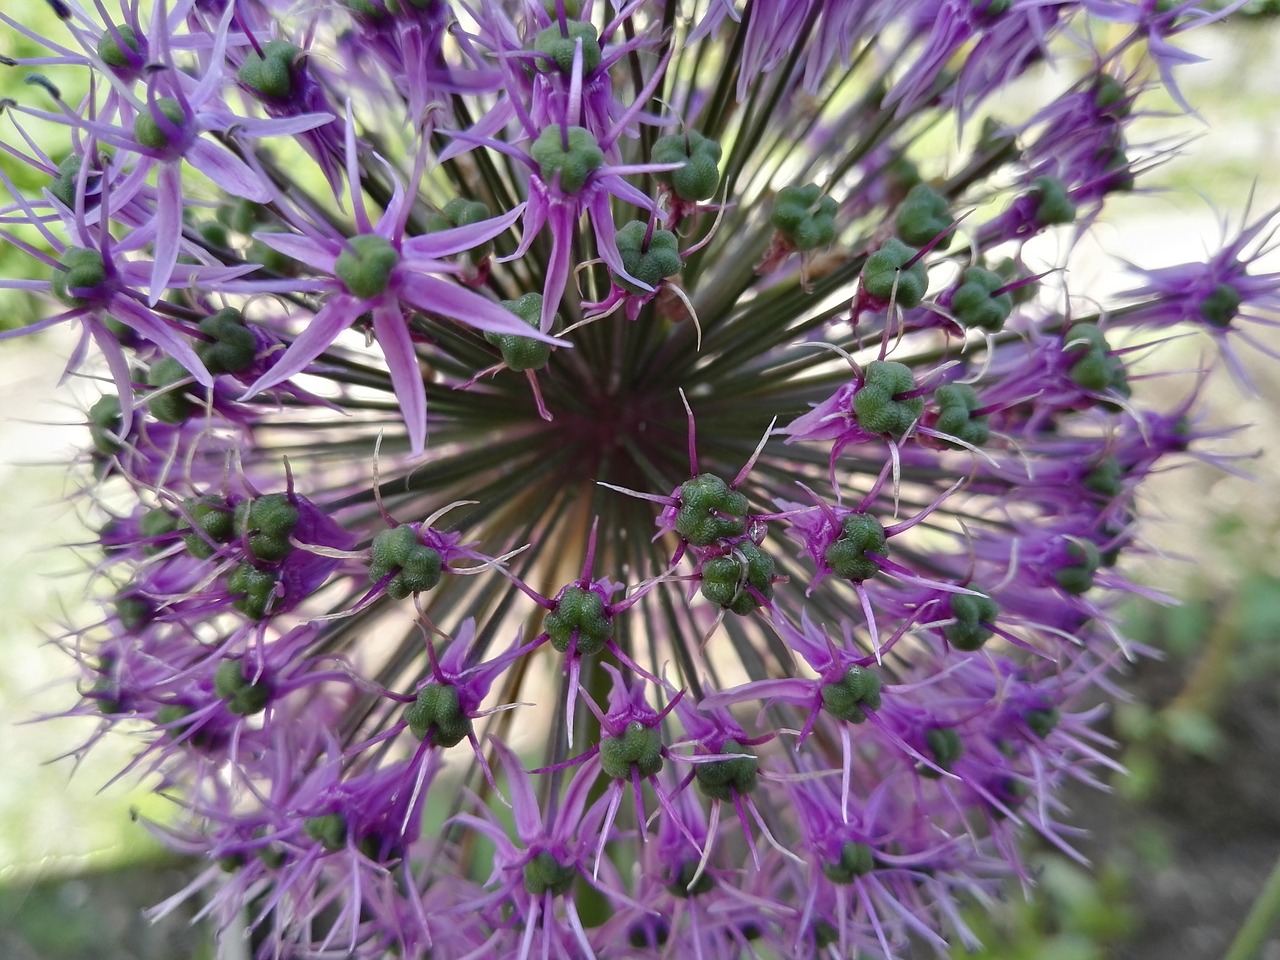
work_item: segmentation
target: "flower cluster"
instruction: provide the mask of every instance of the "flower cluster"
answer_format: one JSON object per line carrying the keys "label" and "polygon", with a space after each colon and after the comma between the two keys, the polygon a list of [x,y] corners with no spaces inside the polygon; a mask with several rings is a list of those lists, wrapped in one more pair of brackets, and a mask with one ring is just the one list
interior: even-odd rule
{"label": "flower cluster", "polygon": [[[29,254],[41,278],[0,280],[58,303],[28,332],[68,323],[82,334],[70,370],[110,386],[88,411],[84,478],[99,545],[104,614],[67,638],[82,668],[80,713],[144,737],[137,762],[182,809],[157,832],[208,866],[178,899],[200,893],[223,930],[250,928],[257,956],[386,958],[902,957],[912,944],[975,943],[962,910],[1030,874],[1018,842],[1029,831],[1074,854],[1058,790],[1112,765],[1094,722],[1127,646],[1110,611],[1134,586],[1122,558],[1143,551],[1135,495],[1149,474],[1203,451],[1194,389],[1170,409],[1151,409],[1133,366],[1160,339],[1201,327],[1227,357],[1280,307],[1280,277],[1253,270],[1270,217],[1248,225],[1208,262],[1146,272],[1125,299],[1103,306],[1061,272],[1074,240],[1166,150],[1130,135],[1151,97],[1172,94],[1182,32],[1216,19],[1185,0],[469,0],[159,0],[154,4],[50,1],[66,30],[52,37],[1,13],[4,29],[42,53],[3,61],[36,81],[5,107],[4,149],[40,186],[8,189],[0,235]],[[1019,115],[993,113],[992,97],[1052,65],[1058,86]],[[39,73],[56,68],[85,82],[74,98]]]}

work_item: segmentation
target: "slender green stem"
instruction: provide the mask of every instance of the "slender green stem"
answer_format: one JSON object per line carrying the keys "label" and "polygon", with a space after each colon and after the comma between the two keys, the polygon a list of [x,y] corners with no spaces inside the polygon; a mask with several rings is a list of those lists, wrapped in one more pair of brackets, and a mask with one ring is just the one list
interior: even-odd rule
{"label": "slender green stem", "polygon": [[1273,929],[1280,914],[1280,857],[1278,857],[1272,871],[1225,955],[1223,960],[1250,960],[1259,956],[1268,933]]}

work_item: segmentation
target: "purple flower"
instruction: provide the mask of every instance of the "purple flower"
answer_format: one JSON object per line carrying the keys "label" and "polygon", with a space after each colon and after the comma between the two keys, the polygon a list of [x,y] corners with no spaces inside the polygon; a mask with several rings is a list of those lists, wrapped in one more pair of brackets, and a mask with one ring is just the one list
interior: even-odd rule
{"label": "purple flower", "polygon": [[[1115,613],[1125,597],[1165,598],[1136,582],[1152,476],[1190,458],[1235,470],[1232,430],[1206,409],[1205,370],[1179,378],[1170,336],[1205,335],[1236,373],[1280,304],[1268,266],[1275,213],[1248,219],[1201,263],[1143,269],[1126,295],[1060,288],[1073,244],[1169,150],[1131,139],[1161,86],[1173,96],[1180,33],[1218,18],[1183,4],[989,0],[653,3],[646,0],[349,0],[294,10],[273,2],[180,0],[150,9],[57,4],[58,38],[0,16],[37,54],[5,65],[58,70],[4,103],[1,233],[23,265],[0,286],[57,302],[8,338],[75,321],[82,331],[67,372],[87,384],[76,462],[101,608],[58,638],[77,664],[78,716],[96,719],[77,756],[120,728],[139,745],[124,774],[148,774],[180,812],[155,833],[205,866],[153,914],[198,895],[220,931],[247,921],[260,957],[411,958],[904,957],[913,945],[979,947],[968,911],[1030,881],[1027,832],[1075,858],[1079,831],[1058,795],[1117,768],[1098,726],[1123,658],[1151,653],[1122,636]],[[1158,376],[1175,397],[1153,408],[1141,381]],[[1090,15],[1120,23],[1106,47]],[[998,96],[1002,121],[973,125]]]}

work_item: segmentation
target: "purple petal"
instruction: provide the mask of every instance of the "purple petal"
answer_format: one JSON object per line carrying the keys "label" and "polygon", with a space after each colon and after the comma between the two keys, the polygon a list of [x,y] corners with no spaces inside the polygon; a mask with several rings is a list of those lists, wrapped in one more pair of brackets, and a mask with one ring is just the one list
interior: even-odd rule
{"label": "purple petal", "polygon": [[507,746],[496,739],[492,739],[491,743],[507,773],[511,795],[512,809],[518,836],[526,844],[538,836],[542,830],[541,812],[528,775],[521,761]]}
{"label": "purple petal", "polygon": [[179,164],[174,163],[164,163],[159,165],[157,185],[157,206],[154,222],[155,235],[153,240],[154,256],[149,283],[149,304],[154,305],[168,287],[179,253],[182,225],[182,194]]}
{"label": "purple petal", "polygon": [[380,305],[372,311],[374,332],[386,358],[395,394],[401,407],[413,455],[420,455],[424,449],[427,429],[425,388],[416,353],[402,312],[398,303]]}
{"label": "purple petal", "polygon": [[214,380],[188,342],[172,330],[169,324],[141,305],[126,297],[118,296],[110,300],[109,312],[140,335],[154,344],[170,357],[178,361],[202,385],[211,386]]}
{"label": "purple petal", "polygon": [[337,294],[313,317],[307,327],[292,343],[271,369],[250,386],[241,399],[247,399],[268,388],[280,384],[301,372],[330,346],[337,337],[355,321],[364,310],[364,302],[347,294]]}
{"label": "purple petal", "polygon": [[197,138],[184,154],[186,160],[216,184],[234,196],[241,197],[257,202],[267,202],[273,198],[274,192],[268,184],[246,164],[228,151],[202,138]]}
{"label": "purple petal", "polygon": [[568,342],[536,331],[510,311],[480,295],[432,276],[406,274],[399,285],[399,294],[404,301],[423,311],[442,315],[479,330],[523,336],[560,346],[571,346]]}
{"label": "purple petal", "polygon": [[296,234],[262,232],[253,234],[253,238],[273,249],[320,271],[332,274],[340,250],[338,242],[317,239]]}
{"label": "purple petal", "polygon": [[511,227],[524,211],[526,204],[522,203],[510,212],[477,223],[416,236],[405,241],[401,248],[408,258],[437,260],[472,249],[496,237]]}
{"label": "purple petal", "polygon": [[754,681],[704,698],[699,702],[699,707],[707,709],[723,708],[748,700],[779,700],[800,704],[810,704],[814,698],[814,681],[798,678]]}

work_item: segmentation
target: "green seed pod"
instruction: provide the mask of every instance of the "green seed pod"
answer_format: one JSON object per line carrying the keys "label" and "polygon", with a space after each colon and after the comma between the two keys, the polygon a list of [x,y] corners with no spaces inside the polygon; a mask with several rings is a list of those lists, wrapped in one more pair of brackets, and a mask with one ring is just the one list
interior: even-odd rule
{"label": "green seed pod", "polygon": [[1023,718],[1027,725],[1038,738],[1044,739],[1054,730],[1061,718],[1058,710],[1051,708],[1029,710],[1025,713]]}
{"label": "green seed pod", "polygon": [[863,667],[852,665],[847,669],[842,679],[822,685],[820,692],[824,709],[833,716],[850,723],[858,724],[866,720],[866,709],[876,710],[880,707],[882,682],[878,675]]}
{"label": "green seed pod", "polygon": [[[908,245],[922,247],[932,242],[951,228],[953,222],[947,199],[924,182],[912,187],[899,208],[895,222],[898,236]],[[945,250],[950,244],[952,237],[949,232],[932,248],[939,251]]]}
{"label": "green seed pod", "polygon": [[[425,225],[428,233],[479,223],[490,218],[491,212],[484,202],[458,197],[451,200],[439,211],[428,214]],[[473,263],[480,263],[491,257],[494,251],[493,241],[487,241],[465,252],[466,258]]]}
{"label": "green seed pod", "polygon": [[109,28],[105,29],[97,44],[97,54],[102,61],[109,66],[119,70],[128,69],[137,65],[137,60],[141,52],[141,46],[136,31],[127,24],[115,25],[115,31],[119,36],[119,43]]}
{"label": "green seed pod", "polygon": [[735,796],[747,795],[754,790],[758,782],[758,761],[754,754],[735,740],[725,740],[720,750],[720,754],[747,754],[745,756],[694,764],[695,778],[699,790],[710,799],[732,802]]}
{"label": "green seed pod", "polygon": [[952,295],[950,306],[951,312],[965,329],[978,329],[996,332],[1000,330],[1012,311],[1015,298],[1009,293],[995,293],[1007,283],[1003,276],[980,267],[969,267],[962,273],[962,282]]}
{"label": "green seed pod", "polygon": [[545,618],[543,627],[553,647],[560,653],[567,653],[576,632],[576,651],[579,656],[591,656],[600,652],[613,637],[613,623],[603,600],[595,592],[572,586],[565,589],[554,609]]}
{"label": "green seed pod", "polygon": [[901,307],[907,309],[917,306],[922,300],[928,288],[928,275],[922,259],[907,266],[920,251],[892,237],[884,242],[880,248],[867,259],[861,273],[862,288],[871,296],[887,304],[891,299]]}
{"label": "green seed pod", "polygon": [[[485,331],[485,339],[499,348],[505,365],[513,371],[540,370],[548,364],[551,353],[551,345],[529,337]],[[517,299],[502,301],[503,307],[523,320],[533,329],[538,329],[544,297],[538,293],[528,293]],[[559,324],[558,313],[553,322]]]}
{"label": "green seed pod", "polygon": [[214,690],[218,697],[225,701],[230,712],[242,716],[250,716],[263,711],[272,698],[272,688],[263,678],[252,682],[244,673],[244,662],[237,658],[223,660],[216,669],[214,680]]}
{"label": "green seed pod", "polygon": [[694,880],[699,864],[693,860],[683,860],[675,876],[666,886],[667,891],[676,896],[687,899],[703,894],[711,890],[715,885],[715,881],[711,874],[704,872]]}
{"label": "green seed pod", "polygon": [[556,897],[568,893],[577,877],[577,870],[573,865],[561,865],[550,852],[544,850],[537,853],[524,867],[523,876],[526,890],[535,897],[540,897],[549,891]]}
{"label": "green seed pod", "polygon": [[[632,220],[616,233],[616,242],[624,265],[628,274],[655,289],[664,278],[678,274],[683,266],[675,234],[668,230],[658,229],[653,230],[646,248],[645,241],[647,226],[643,221]],[[624,289],[637,294],[647,292],[622,276],[611,272],[611,277],[616,284]]]}
{"label": "green seed pod", "polygon": [[1075,595],[1082,595],[1092,588],[1095,574],[1101,563],[1100,551],[1092,542],[1083,540],[1073,540],[1067,545],[1066,552],[1073,563],[1063,566],[1054,572],[1054,579],[1065,592]]}
{"label": "green seed pod", "polygon": [[658,181],[667,185],[681,199],[690,202],[708,199],[714,195],[720,183],[718,165],[722,155],[722,149],[719,143],[694,130],[690,130],[683,134],[673,134],[659,138],[653,145],[650,161],[658,164],[683,163],[679,169],[654,173]]}
{"label": "green seed pod", "polygon": [[530,156],[539,167],[541,179],[548,184],[558,175],[560,189],[567,194],[574,194],[581,190],[595,170],[603,164],[605,156],[594,136],[584,128],[572,125],[567,132],[567,149],[562,139],[562,127],[557,124],[552,124],[543,130],[530,149]]}
{"label": "green seed pod", "polygon": [[117,454],[124,448],[118,436],[121,422],[121,409],[118,397],[104,394],[89,410],[88,421],[92,443],[96,452],[107,457]]}
{"label": "green seed pod", "polygon": [[462,710],[456,688],[451,685],[431,682],[426,684],[418,691],[416,700],[404,711],[404,717],[414,737],[422,741],[430,734],[433,746],[452,747],[468,737],[472,730],[472,721]]}
{"label": "green seed pod", "polygon": [[880,568],[876,561],[866,555],[871,552],[881,556],[888,556],[887,539],[883,526],[868,514],[853,513],[844,519],[839,538],[828,547],[824,554],[824,561],[836,576],[858,584],[879,574]]}
{"label": "green seed pod", "polygon": [[972,412],[981,406],[975,390],[967,384],[946,384],[935,389],[934,399],[938,406],[938,412],[934,425],[935,429],[976,447],[986,443],[990,434],[987,415],[974,417]]}
{"label": "green seed pod", "polygon": [[228,576],[227,585],[228,592],[237,597],[232,603],[235,608],[254,620],[265,620],[276,594],[277,576],[273,571],[258,568],[248,561],[244,561]]}
{"label": "green seed pod", "polygon": [[1218,329],[1226,329],[1237,315],[1242,301],[1240,293],[1229,284],[1219,283],[1208,296],[1201,300],[1198,306],[1198,312],[1209,325]]}
{"label": "green seed pod", "polygon": [[874,853],[869,845],[848,840],[842,845],[839,860],[834,862],[823,862],[822,867],[823,873],[831,882],[842,885],[851,884],[859,877],[869,874],[875,868]]}
{"label": "green seed pod", "polygon": [[213,544],[223,544],[229,542],[235,534],[234,512],[225,499],[214,494],[185,500],[184,507],[193,525],[183,539],[189,553],[199,559],[208,559],[217,551]]}
{"label": "green seed pod", "polygon": [[804,252],[830,245],[836,237],[835,215],[838,207],[834,199],[821,195],[821,188],[812,183],[801,186],[787,186],[778,191],[771,216],[771,222],[777,231],[797,250]]}
{"label": "green seed pod", "polygon": [[336,812],[324,815],[309,817],[304,820],[304,829],[307,835],[318,842],[326,851],[335,852],[342,849],[346,846],[348,826],[345,816]]}
{"label": "green seed pod", "polygon": [[[133,124],[133,138],[141,145],[154,151],[163,151],[171,145],[169,135],[151,111],[139,112]],[[175,98],[165,97],[156,101],[155,108],[173,125],[180,128],[185,126],[189,119],[179,102]]]}
{"label": "green seed pod", "polygon": [[361,234],[347,240],[335,263],[334,273],[351,295],[364,300],[373,299],[385,292],[391,281],[392,272],[400,260],[400,254],[388,239],[376,234]]}
{"label": "green seed pod", "polygon": [[911,369],[905,365],[894,361],[871,361],[865,368],[863,382],[854,395],[852,404],[854,417],[859,427],[869,433],[900,439],[924,412],[925,400],[919,396],[899,399],[902,395],[915,391],[916,385]]}
{"label": "green seed pod", "polygon": [[775,564],[772,558],[747,540],[735,546],[732,553],[710,558],[703,563],[701,569],[701,593],[711,602],[738,615],[745,616],[759,607],[763,603],[772,599]]}
{"label": "green seed pod", "polygon": [[1063,183],[1055,178],[1046,176],[1036,178],[1030,196],[1036,201],[1035,220],[1042,227],[1072,223],[1075,219],[1077,210],[1075,204],[1071,200]]}
{"label": "green seed pod", "polygon": [[411,595],[427,591],[435,587],[440,581],[443,568],[443,560],[437,551],[427,545],[418,545],[411,550],[400,570],[387,584],[386,591],[388,595],[397,600],[404,599]]}
{"label": "green seed pod", "polygon": [[158,553],[167,547],[172,540],[170,536],[181,529],[182,523],[180,518],[163,507],[158,507],[145,512],[139,522],[139,529],[143,538],[158,540],[144,547],[144,553],[151,555]]}
{"label": "green seed pod", "polygon": [[1095,393],[1112,393],[1125,398],[1131,393],[1123,361],[1111,353],[1109,344],[1101,330],[1090,323],[1072,325],[1065,338],[1063,351],[1076,358],[1069,369],[1068,374],[1072,381],[1085,390]]}
{"label": "green seed pod", "polygon": [[987,624],[994,623],[1000,613],[998,604],[985,594],[979,596],[960,594],[950,594],[949,605],[955,621],[943,627],[943,635],[954,648],[966,652],[976,651],[994,634]]}
{"label": "green seed pod", "polygon": [[[87,305],[95,290],[106,282],[107,276],[106,266],[100,252],[94,249],[78,247],[68,247],[51,274],[52,293],[68,306],[79,307]],[[89,293],[91,297],[83,297],[75,294],[76,289]]]}
{"label": "green seed pod", "polygon": [[237,373],[251,366],[256,358],[257,340],[247,327],[239,310],[229,307],[218,311],[202,320],[199,325],[200,332],[212,339],[197,345],[196,352],[211,374],[228,373]]}
{"label": "green seed pod", "polygon": [[535,66],[538,71],[544,73],[560,72],[566,74],[571,72],[576,49],[580,41],[582,50],[582,75],[588,78],[600,64],[602,56],[598,33],[592,24],[579,21],[567,21],[568,36],[562,34],[560,25],[556,23],[538,33],[534,42],[534,50],[542,56],[535,60]]}
{"label": "green seed pod", "polygon": [[[950,770],[952,765],[963,753],[963,743],[955,728],[937,727],[926,731],[925,741],[937,766],[944,770]],[[938,777],[937,772],[923,765],[919,771],[923,777]]]}
{"label": "green seed pod", "polygon": [[665,764],[662,755],[663,745],[660,732],[656,727],[647,726],[637,721],[631,721],[621,736],[603,738],[600,743],[600,757],[601,767],[605,774],[615,780],[630,781],[633,768],[643,777],[655,776]]}
{"label": "green seed pod", "polygon": [[119,594],[113,602],[116,617],[127,631],[135,631],[150,621],[154,613],[151,603],[143,597],[133,595]]}
{"label": "green seed pod", "polygon": [[1100,459],[1083,478],[1082,485],[1087,489],[1098,494],[1107,500],[1113,500],[1123,492],[1125,475],[1123,468],[1115,456],[1109,455]]}
{"label": "green seed pod", "polygon": [[682,483],[679,493],[680,504],[674,526],[682,538],[694,546],[708,546],[722,539],[740,536],[745,532],[748,501],[744,495],[732,489],[719,477],[711,474],[701,474]]}
{"label": "green seed pod", "polygon": [[379,532],[372,540],[370,580],[380,580],[393,570],[403,566],[413,549],[421,544],[417,531],[407,524]]}
{"label": "green seed pod", "polygon": [[[184,386],[148,396],[147,409],[157,421],[172,425],[182,424],[194,413],[194,406]],[[146,378],[148,385],[159,390],[191,379],[191,375],[178,361],[167,356],[153,363]]]}
{"label": "green seed pod", "polygon": [[240,83],[252,90],[264,99],[280,101],[288,99],[294,88],[294,74],[295,66],[302,51],[296,46],[284,40],[277,39],[269,42],[264,46],[261,54],[250,52],[237,72],[237,78]]}

